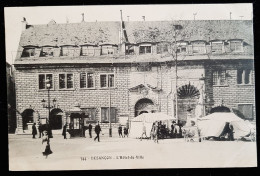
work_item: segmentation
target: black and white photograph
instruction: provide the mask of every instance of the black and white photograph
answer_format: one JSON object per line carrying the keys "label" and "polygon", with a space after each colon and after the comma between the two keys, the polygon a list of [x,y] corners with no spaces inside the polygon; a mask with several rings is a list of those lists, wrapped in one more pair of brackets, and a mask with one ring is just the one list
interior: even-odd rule
{"label": "black and white photograph", "polygon": [[4,7],[7,94],[8,142],[9,171],[15,171],[112,170],[116,169],[187,168],[245,168],[257,167],[255,88],[253,9],[253,3],[233,3],[228,4],[190,4],[114,5],[46,6]]}

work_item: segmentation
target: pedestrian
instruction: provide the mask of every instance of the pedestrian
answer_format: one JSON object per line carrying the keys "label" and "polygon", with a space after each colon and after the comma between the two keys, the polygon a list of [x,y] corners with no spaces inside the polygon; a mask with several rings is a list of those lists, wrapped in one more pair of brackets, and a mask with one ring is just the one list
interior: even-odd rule
{"label": "pedestrian", "polygon": [[128,128],[126,127],[124,127],[124,137],[127,136],[128,138]]}
{"label": "pedestrian", "polygon": [[39,122],[38,128],[39,134],[39,138],[41,138],[41,137],[43,134],[42,135],[43,131],[42,127],[43,127],[41,123]]}
{"label": "pedestrian", "polygon": [[180,127],[176,122],[174,125],[174,134],[175,138],[180,138]]}
{"label": "pedestrian", "polygon": [[42,152],[43,156],[47,156],[45,157],[47,160],[48,155],[53,153],[50,148],[50,139],[49,139],[47,131],[45,131],[47,130],[43,131],[42,142]]}
{"label": "pedestrian", "polygon": [[63,125],[63,130],[62,134],[64,137],[64,139],[68,139],[66,137],[67,127],[67,123],[65,123],[64,127]]}
{"label": "pedestrian", "polygon": [[150,133],[150,139],[153,140],[154,138],[154,133],[155,121],[152,125],[152,127]]}
{"label": "pedestrian", "polygon": [[100,131],[102,131],[99,124],[99,120],[97,124],[95,127],[95,132],[97,136],[94,138],[94,142],[97,138],[99,143],[100,142],[100,138],[99,137]]}
{"label": "pedestrian", "polygon": [[229,135],[228,133],[229,139],[230,141],[234,141],[234,129],[232,124],[230,122],[229,125]]}
{"label": "pedestrian", "polygon": [[120,123],[118,128],[119,138],[120,136],[123,137],[122,132],[122,127]]}
{"label": "pedestrian", "polygon": [[146,131],[146,127],[144,123],[143,124],[142,129],[141,142],[143,138],[143,135],[145,135],[147,139]]}
{"label": "pedestrian", "polygon": [[36,123],[34,123],[32,127],[32,133],[33,137],[31,137],[35,139],[35,135],[37,135]]}
{"label": "pedestrian", "polygon": [[174,120],[171,125],[171,137],[174,137],[174,122],[175,124]]}
{"label": "pedestrian", "polygon": [[153,133],[154,138],[154,142],[158,143],[158,136],[159,130],[158,123],[156,120],[154,127],[154,135]]}
{"label": "pedestrian", "polygon": [[89,133],[89,137],[92,138],[92,126],[90,122],[88,127]]}

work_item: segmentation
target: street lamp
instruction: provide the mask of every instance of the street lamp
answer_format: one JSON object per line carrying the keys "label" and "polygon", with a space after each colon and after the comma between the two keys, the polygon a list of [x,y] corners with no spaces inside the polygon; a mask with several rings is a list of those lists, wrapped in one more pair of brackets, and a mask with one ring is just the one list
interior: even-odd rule
{"label": "street lamp", "polygon": [[48,110],[48,119],[50,119],[50,109],[55,107],[56,105],[57,100],[55,98],[51,101],[53,101],[53,106],[50,105],[50,90],[51,86],[50,81],[48,78],[46,81],[46,85],[48,92],[48,103],[46,106],[45,102],[46,104],[46,100],[43,99],[42,102],[41,100],[43,108],[47,108]]}

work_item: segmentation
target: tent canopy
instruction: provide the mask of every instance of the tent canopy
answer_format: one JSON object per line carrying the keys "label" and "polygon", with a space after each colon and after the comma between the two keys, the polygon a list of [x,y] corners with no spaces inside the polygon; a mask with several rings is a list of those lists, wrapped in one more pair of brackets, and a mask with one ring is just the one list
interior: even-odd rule
{"label": "tent canopy", "polygon": [[210,120],[223,121],[227,122],[238,121],[245,121],[233,113],[231,112],[215,112],[217,113],[213,113],[206,116],[202,118],[198,119],[199,120]]}
{"label": "tent canopy", "polygon": [[233,126],[234,134],[234,138],[237,138],[245,136],[249,134],[250,134],[250,128],[248,124],[242,119],[231,112],[216,112],[199,119],[198,120],[198,128],[199,128],[201,132],[201,136],[208,137],[212,136],[219,137],[222,133],[226,124],[227,123],[231,123]]}
{"label": "tent canopy", "polygon": [[133,122],[147,122],[149,123],[157,121],[172,120],[176,119],[172,117],[163,113],[144,113],[140,115],[131,120]]}

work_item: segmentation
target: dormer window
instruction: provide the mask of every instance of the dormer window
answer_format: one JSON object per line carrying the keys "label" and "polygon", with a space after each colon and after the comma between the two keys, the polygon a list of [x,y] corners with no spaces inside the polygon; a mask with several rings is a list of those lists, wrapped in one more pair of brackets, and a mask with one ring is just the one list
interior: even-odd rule
{"label": "dormer window", "polygon": [[139,47],[139,54],[150,54],[151,52],[151,44],[140,44]]}
{"label": "dormer window", "polygon": [[241,40],[229,40],[230,48],[231,52],[243,52],[243,41]]}
{"label": "dormer window", "polygon": [[201,54],[207,53],[206,52],[206,42],[202,41],[195,41],[191,42],[192,46],[192,50],[194,54],[198,54],[196,53]]}
{"label": "dormer window", "polygon": [[111,55],[115,54],[116,46],[110,45],[103,45],[102,48],[101,54],[104,55]]}
{"label": "dormer window", "polygon": [[95,52],[95,46],[91,45],[85,45],[81,47],[82,51],[81,49],[81,55],[84,56],[94,56]]}
{"label": "dormer window", "polygon": [[168,46],[170,46],[166,43],[159,43],[157,46],[157,54],[165,53],[168,52]]}
{"label": "dormer window", "polygon": [[34,57],[36,53],[35,52],[35,47],[25,47],[22,53],[22,56],[20,57]]}
{"label": "dormer window", "polygon": [[66,45],[68,46],[62,46],[62,56],[73,56],[77,55],[77,49],[80,49],[76,46],[72,46]]}
{"label": "dormer window", "polygon": [[215,42],[211,42],[211,52],[214,53],[222,53],[223,50],[222,50],[224,43],[223,41],[213,41]]}
{"label": "dormer window", "polygon": [[176,52],[179,53],[186,53],[187,51],[187,47],[188,43],[186,42],[177,42],[176,46],[177,44],[177,48]]}
{"label": "dormer window", "polygon": [[54,47],[48,46],[44,47],[42,47],[42,50],[40,56],[43,57],[45,56],[46,57],[55,55],[54,54]]}

